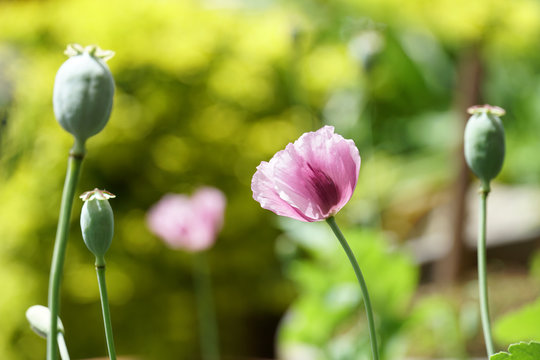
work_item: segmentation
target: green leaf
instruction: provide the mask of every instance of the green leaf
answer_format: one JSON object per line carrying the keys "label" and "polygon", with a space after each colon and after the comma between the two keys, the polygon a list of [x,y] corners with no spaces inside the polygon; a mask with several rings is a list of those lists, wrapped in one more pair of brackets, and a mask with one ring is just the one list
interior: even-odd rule
{"label": "green leaf", "polygon": [[540,301],[536,301],[506,315],[497,320],[494,330],[494,335],[498,342],[507,343],[517,342],[524,339],[531,340],[540,340],[540,329],[538,325],[540,321]]}
{"label": "green leaf", "polygon": [[[286,276],[295,283],[298,290],[298,297],[291,305],[280,327],[279,336],[279,348],[293,359],[307,356],[313,359],[330,359],[335,360],[367,358],[370,351],[362,296],[353,270],[344,252],[328,226],[323,223],[301,223],[282,219],[281,224],[286,233],[280,238],[280,256],[284,264]],[[400,252],[392,250],[391,243],[382,232],[375,230],[348,229],[344,227],[343,232],[361,267],[367,282],[372,302],[381,326],[377,329],[383,345],[381,352],[386,354],[391,352],[390,339],[395,339],[409,313],[409,305],[417,285],[418,269],[410,257]],[[301,351],[306,356],[297,355]]]}
{"label": "green leaf", "polygon": [[490,357],[490,360],[536,360],[540,359],[540,343],[536,342],[528,342],[530,343],[523,342],[518,343],[510,345],[508,352],[502,352],[495,354]]}

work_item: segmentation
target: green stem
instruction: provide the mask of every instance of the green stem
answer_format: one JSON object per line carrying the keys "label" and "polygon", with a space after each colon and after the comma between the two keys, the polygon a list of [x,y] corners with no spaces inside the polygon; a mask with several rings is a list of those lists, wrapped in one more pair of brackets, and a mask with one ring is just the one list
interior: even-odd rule
{"label": "green stem", "polygon": [[103,257],[96,257],[96,262],[95,264],[99,287],[102,309],[105,331],[106,338],[109,355],[110,360],[116,360],[116,352],[114,343],[111,319],[106,285],[105,274],[106,265]]}
{"label": "green stem", "polygon": [[50,324],[50,331],[47,340],[47,360],[58,360],[58,355],[57,340],[55,334],[57,334],[60,296],[60,286],[62,277],[65,254],[69,231],[71,212],[76,188],[81,170],[81,166],[84,156],[84,145],[75,140],[75,144],[71,150],[69,156],[66,177],[63,190],[59,219],[58,223],[49,279],[48,296],[48,306],[50,310],[51,317]]}
{"label": "green stem", "polygon": [[480,207],[479,212],[480,218],[480,222],[478,230],[478,243],[477,247],[478,265],[478,278],[481,318],[486,348],[489,357],[494,353],[494,348],[491,330],[491,326],[489,312],[488,291],[487,282],[486,259],[486,212],[487,197],[489,193],[489,187],[483,186],[480,190]]}
{"label": "green stem", "polygon": [[61,359],[64,360],[70,360],[70,357],[68,351],[63,334],[62,333],[61,331],[60,333],[59,331],[57,340],[60,354]]}
{"label": "green stem", "polygon": [[353,268],[359,283],[363,297],[368,322],[373,360],[378,360],[379,356],[373,312],[366,283],[357,261],[344,236],[335,221],[334,217],[330,217],[326,220],[333,231],[343,248]]}
{"label": "green stem", "polygon": [[212,294],[207,255],[207,251],[201,251],[194,254],[194,264],[193,274],[199,324],[199,331],[201,351],[203,360],[219,360],[219,344],[217,326]]}

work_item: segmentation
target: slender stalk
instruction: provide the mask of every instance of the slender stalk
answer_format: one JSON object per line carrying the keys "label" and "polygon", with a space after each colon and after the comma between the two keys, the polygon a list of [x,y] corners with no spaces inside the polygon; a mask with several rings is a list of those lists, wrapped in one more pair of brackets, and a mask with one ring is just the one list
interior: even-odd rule
{"label": "slender stalk", "polygon": [[219,344],[216,318],[212,296],[211,283],[208,264],[207,251],[202,251],[194,253],[193,274],[199,324],[199,332],[202,360],[219,360],[220,356],[219,351]]}
{"label": "slender stalk", "polygon": [[353,268],[359,283],[363,297],[368,322],[373,360],[378,360],[379,356],[373,312],[369,295],[366,283],[360,268],[353,252],[349,246],[344,236],[335,221],[334,217],[330,217],[326,220],[333,231],[343,248]]}
{"label": "slender stalk", "polygon": [[74,196],[81,169],[81,165],[84,157],[84,145],[76,141],[69,155],[66,177],[63,190],[59,219],[58,223],[49,279],[48,296],[48,306],[50,310],[51,317],[50,324],[50,331],[47,340],[47,360],[58,360],[58,355],[57,340],[55,334],[57,334],[60,296],[60,288],[67,242],[68,238],[71,213]]}
{"label": "slender stalk", "polygon": [[487,282],[486,259],[486,212],[487,197],[490,189],[483,186],[480,190],[480,205],[479,209],[480,221],[478,231],[478,243],[477,247],[478,265],[478,280],[479,288],[480,308],[482,325],[486,348],[489,357],[494,353],[494,348],[491,330],[491,326],[489,312],[488,291]]}
{"label": "slender stalk", "polygon": [[102,309],[105,331],[106,338],[109,355],[110,360],[116,360],[116,352],[113,337],[112,325],[111,320],[108,297],[107,292],[105,276],[105,272],[106,266],[103,257],[97,258],[96,256],[96,264],[95,264],[99,287]]}
{"label": "slender stalk", "polygon": [[61,359],[64,360],[70,360],[70,358],[66,344],[62,332],[60,332],[59,331],[57,340],[60,354]]}

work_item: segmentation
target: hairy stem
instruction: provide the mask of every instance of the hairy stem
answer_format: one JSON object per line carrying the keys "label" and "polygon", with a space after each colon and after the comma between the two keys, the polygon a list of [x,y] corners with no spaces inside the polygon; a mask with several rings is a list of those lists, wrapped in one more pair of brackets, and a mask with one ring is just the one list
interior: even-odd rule
{"label": "hairy stem", "polygon": [[486,348],[488,356],[494,355],[494,348],[491,330],[491,326],[489,312],[488,289],[487,285],[486,246],[486,212],[487,197],[489,193],[489,187],[486,189],[484,185],[480,190],[480,205],[479,209],[480,221],[478,229],[478,243],[477,247],[478,265],[478,280],[479,288],[480,308],[482,325]]}
{"label": "hairy stem", "polygon": [[193,272],[198,319],[199,319],[199,331],[201,351],[203,360],[220,360],[218,333],[215,313],[212,295],[212,287],[209,272],[207,254],[205,250],[194,254],[194,267]]}
{"label": "hairy stem", "polygon": [[363,297],[368,322],[373,360],[379,360],[379,354],[376,333],[373,311],[366,283],[355,256],[335,221],[334,217],[330,217],[326,220],[333,231],[343,248],[353,268],[359,283]]}
{"label": "hairy stem", "polygon": [[76,141],[74,146],[71,150],[69,156],[66,177],[63,190],[60,212],[51,264],[48,292],[48,306],[50,310],[50,331],[47,338],[47,360],[58,360],[57,334],[60,296],[60,289],[65,255],[69,231],[69,227],[73,202],[76,188],[78,181],[84,156],[84,144],[81,144]]}
{"label": "hairy stem", "polygon": [[105,272],[106,266],[103,257],[99,257],[101,258],[96,258],[96,270],[98,281],[100,295],[102,307],[102,312],[103,316],[106,339],[109,356],[110,360],[116,360],[116,353],[113,336],[112,326],[107,290],[105,276]]}
{"label": "hairy stem", "polygon": [[58,335],[58,345],[61,359],[64,360],[70,360],[70,357],[68,351],[63,334],[61,333],[63,332],[59,332]]}

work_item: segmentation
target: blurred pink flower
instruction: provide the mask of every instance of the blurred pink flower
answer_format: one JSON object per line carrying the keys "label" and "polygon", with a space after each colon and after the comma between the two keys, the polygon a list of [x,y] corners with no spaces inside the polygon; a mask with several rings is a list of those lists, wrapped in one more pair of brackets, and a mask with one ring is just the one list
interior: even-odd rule
{"label": "blurred pink flower", "polygon": [[196,252],[207,249],[212,246],[223,223],[226,198],[220,190],[208,187],[199,188],[191,197],[178,194],[167,194],[156,204],[150,209],[147,215],[147,224],[151,231],[161,238],[172,248]]}
{"label": "blurred pink flower", "polygon": [[307,222],[323,220],[337,213],[350,199],[356,186],[361,161],[359,153],[353,141],[345,139],[340,134],[335,134],[333,126],[325,126],[315,132],[309,132],[304,134],[296,141],[274,155],[269,162],[262,161],[252,179],[251,187],[253,192],[253,198],[260,203],[262,207],[280,215]]}

